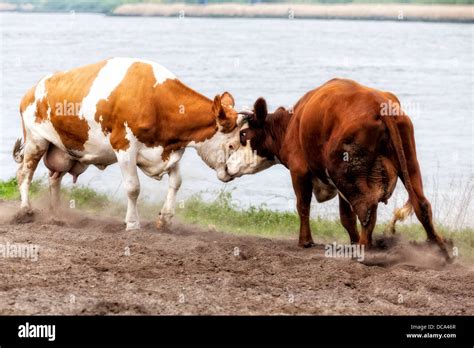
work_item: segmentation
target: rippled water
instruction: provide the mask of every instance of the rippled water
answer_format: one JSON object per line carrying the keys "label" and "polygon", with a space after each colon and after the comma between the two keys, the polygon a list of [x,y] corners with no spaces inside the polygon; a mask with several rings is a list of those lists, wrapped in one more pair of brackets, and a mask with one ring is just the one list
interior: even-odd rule
{"label": "rippled water", "polygon": [[[22,134],[18,112],[19,102],[24,93],[45,74],[78,66],[115,56],[131,56],[157,61],[176,74],[184,83],[210,97],[227,90],[233,94],[239,107],[250,106],[257,97],[265,95],[271,109],[281,105],[291,106],[307,91],[334,77],[347,77],[370,86],[395,92],[414,121],[418,153],[427,193],[434,206],[437,220],[444,223],[473,225],[472,203],[467,208],[470,212],[465,219],[457,215],[462,208],[468,185],[472,188],[473,170],[473,24],[364,21],[257,19],[126,18],[87,14],[35,14],[1,13],[1,109],[0,178],[5,179],[15,175],[16,165],[10,155],[12,143]],[[182,166],[184,181],[178,198],[183,199],[194,193],[205,191],[231,190],[236,203],[244,206],[266,204],[273,209],[294,210],[294,196],[288,171],[280,166],[224,184],[217,180],[214,173],[202,163],[192,149],[186,152]],[[78,181],[122,198],[121,177],[117,166],[110,166],[104,173],[91,167]],[[142,196],[155,201],[163,201],[168,179],[158,182],[141,175]],[[313,215],[337,216],[337,206],[334,202],[313,205]],[[383,209],[381,217],[386,219],[395,204],[400,206],[406,196],[403,190],[397,190],[388,207]],[[42,164],[36,177],[46,174]]]}

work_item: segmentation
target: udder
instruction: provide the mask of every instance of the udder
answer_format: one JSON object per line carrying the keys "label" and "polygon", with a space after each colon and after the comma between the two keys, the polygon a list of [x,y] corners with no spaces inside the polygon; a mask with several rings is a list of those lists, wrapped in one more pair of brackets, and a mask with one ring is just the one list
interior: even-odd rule
{"label": "udder", "polygon": [[316,198],[316,200],[320,203],[325,202],[332,199],[333,198],[337,195],[337,191],[335,187],[328,185],[324,184],[319,178],[315,177],[314,177],[312,181],[313,183],[313,192]]}
{"label": "udder", "polygon": [[74,159],[68,154],[54,145],[50,144],[47,152],[43,159],[45,166],[49,169],[51,178],[55,178],[59,177],[62,173],[70,173],[73,177],[73,182],[76,183],[77,177],[81,174],[87,169],[88,165],[82,163]]}

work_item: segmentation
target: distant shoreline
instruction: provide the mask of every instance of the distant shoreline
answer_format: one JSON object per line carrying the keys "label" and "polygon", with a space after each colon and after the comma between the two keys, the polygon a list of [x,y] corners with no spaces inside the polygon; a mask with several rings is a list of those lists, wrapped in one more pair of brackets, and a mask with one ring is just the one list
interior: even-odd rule
{"label": "distant shoreline", "polygon": [[239,4],[229,3],[202,5],[182,4],[161,4],[139,3],[122,5],[112,11],[112,15],[119,16],[153,16],[176,17],[210,17],[233,18],[252,18],[327,19],[351,19],[374,20],[419,21],[444,22],[461,22],[470,23],[474,22],[474,5],[427,5],[395,3],[391,4],[356,4],[352,3],[344,4],[252,4]]}
{"label": "distant shoreline", "polygon": [[[474,5],[466,4],[420,4],[394,3],[374,4],[356,3],[322,4],[261,3],[256,4],[219,3],[205,5],[187,4],[169,4],[137,3],[135,4],[125,4],[108,11],[86,10],[76,12],[93,13],[103,13],[113,16],[148,17],[196,17],[219,18],[271,18],[304,19],[337,19],[360,20],[408,21],[467,23],[474,23]],[[36,8],[31,4],[16,4],[0,2],[0,12],[47,13],[67,13],[71,11],[58,11]]]}

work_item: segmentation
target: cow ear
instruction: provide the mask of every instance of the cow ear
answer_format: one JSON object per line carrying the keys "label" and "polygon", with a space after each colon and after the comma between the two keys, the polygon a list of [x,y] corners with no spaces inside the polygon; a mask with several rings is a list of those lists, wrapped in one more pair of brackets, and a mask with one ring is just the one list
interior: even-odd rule
{"label": "cow ear", "polygon": [[268,113],[267,108],[267,104],[264,98],[260,97],[256,101],[254,105],[254,114],[257,122],[261,127],[264,124],[266,117]]}
{"label": "cow ear", "polygon": [[233,109],[235,105],[235,101],[233,97],[230,93],[226,91],[221,96],[221,102],[223,105],[227,105],[232,107]]}
{"label": "cow ear", "polygon": [[216,95],[214,99],[212,107],[212,111],[217,119],[225,119],[226,117],[225,111],[223,110],[222,105],[221,96],[217,95]]}

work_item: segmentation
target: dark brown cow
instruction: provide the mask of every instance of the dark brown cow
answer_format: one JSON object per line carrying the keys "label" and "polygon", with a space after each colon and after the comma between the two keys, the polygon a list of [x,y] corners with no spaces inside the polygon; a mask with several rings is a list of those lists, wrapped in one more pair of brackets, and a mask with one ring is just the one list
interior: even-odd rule
{"label": "dark brown cow", "polygon": [[[248,125],[242,127],[240,134],[241,148],[228,158],[227,167],[228,174],[234,177],[257,172],[279,162],[290,170],[293,185],[297,198],[297,208],[300,219],[299,245],[306,247],[314,245],[309,222],[312,192],[320,203],[339,195],[340,222],[349,233],[351,242],[370,246],[376,221],[378,202],[386,202],[392,194],[399,176],[409,193],[409,202],[426,231],[429,239],[439,245],[447,259],[449,255],[444,240],[434,229],[431,207],[423,192],[421,175],[416,153],[413,126],[409,118],[401,110],[399,100],[392,94],[363,86],[351,80],[333,79],[303,96],[294,107],[293,111],[280,108],[267,116],[267,105],[263,98],[258,99],[254,106],[254,112],[249,114]],[[357,229],[356,217],[361,222],[361,235]],[[255,150],[257,156],[250,156]]]}

